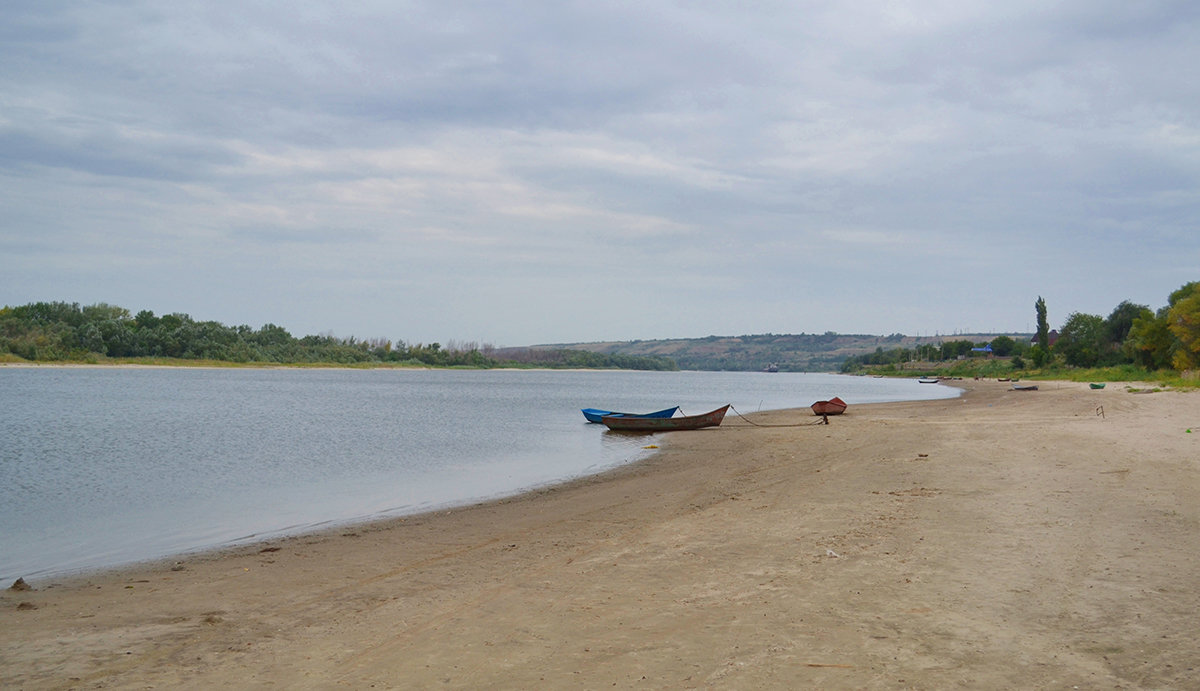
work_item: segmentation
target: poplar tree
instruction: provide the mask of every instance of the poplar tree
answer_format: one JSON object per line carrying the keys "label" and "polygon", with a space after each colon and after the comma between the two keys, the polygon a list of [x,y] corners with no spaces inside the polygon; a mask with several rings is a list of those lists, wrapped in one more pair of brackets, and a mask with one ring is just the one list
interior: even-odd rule
{"label": "poplar tree", "polygon": [[1041,368],[1049,358],[1049,327],[1047,319],[1047,310],[1045,302],[1043,298],[1039,296],[1035,304],[1035,308],[1037,317],[1037,345],[1031,352],[1032,357],[1035,367]]}

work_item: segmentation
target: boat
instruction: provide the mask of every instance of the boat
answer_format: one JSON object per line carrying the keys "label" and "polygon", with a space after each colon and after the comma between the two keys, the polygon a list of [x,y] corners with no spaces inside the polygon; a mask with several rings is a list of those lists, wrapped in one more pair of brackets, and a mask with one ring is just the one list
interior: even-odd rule
{"label": "boat", "polygon": [[1012,390],[1017,391],[1034,391],[1038,390],[1038,386],[1034,384],[1015,384],[1012,386]]}
{"label": "boat", "polygon": [[1091,383],[1090,382],[1089,387],[1096,390],[1105,388],[1105,383]]}
{"label": "boat", "polygon": [[644,414],[625,413],[593,408],[586,408],[581,410],[584,416],[589,422],[596,423],[600,423],[603,416],[637,417],[660,418],[671,418],[680,407],[676,406],[671,408]]}
{"label": "boat", "polygon": [[815,415],[821,416],[826,415],[840,415],[846,410],[847,405],[843,400],[838,397],[834,397],[828,400],[815,402],[811,407]]}
{"label": "boat", "polygon": [[684,430],[693,430],[720,425],[730,405],[725,406],[701,415],[672,417],[668,418],[632,417],[617,415],[603,416],[600,421],[610,429],[620,431],[657,432]]}
{"label": "boat", "polygon": [[939,379],[935,377],[923,377],[918,379],[918,382],[924,384],[934,384],[939,383]]}

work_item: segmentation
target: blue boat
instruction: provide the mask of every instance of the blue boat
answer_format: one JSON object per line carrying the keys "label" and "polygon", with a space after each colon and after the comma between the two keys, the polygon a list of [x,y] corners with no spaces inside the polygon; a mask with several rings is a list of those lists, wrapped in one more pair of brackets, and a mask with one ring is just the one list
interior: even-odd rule
{"label": "blue boat", "polygon": [[592,408],[588,408],[582,409],[583,416],[590,422],[595,423],[600,423],[602,418],[606,416],[632,417],[635,418],[671,418],[680,407],[676,406],[671,408],[645,414],[637,414],[617,412]]}

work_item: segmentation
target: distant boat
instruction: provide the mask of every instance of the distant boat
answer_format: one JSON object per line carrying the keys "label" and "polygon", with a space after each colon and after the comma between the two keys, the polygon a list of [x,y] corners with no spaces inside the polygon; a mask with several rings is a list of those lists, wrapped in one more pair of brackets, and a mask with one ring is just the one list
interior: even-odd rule
{"label": "distant boat", "polygon": [[1104,389],[1105,387],[1105,383],[1090,383],[1089,386],[1092,389]]}
{"label": "distant boat", "polygon": [[693,416],[665,417],[656,418],[648,417],[632,417],[617,415],[603,416],[600,421],[612,430],[623,431],[656,432],[683,430],[691,430],[719,426],[730,406],[726,405],[708,413]]}
{"label": "distant boat", "polygon": [[939,379],[935,377],[923,377],[918,379],[918,382],[924,384],[934,384],[939,383]]}
{"label": "distant boat", "polygon": [[1015,384],[1012,386],[1012,390],[1017,391],[1034,391],[1038,390],[1038,386],[1034,384]]}
{"label": "distant boat", "polygon": [[778,365],[772,363],[762,370],[769,373],[775,373],[779,371]]}
{"label": "distant boat", "polygon": [[840,415],[846,410],[847,405],[843,400],[838,397],[833,398],[825,401],[816,401],[811,407],[815,415]]}
{"label": "distant boat", "polygon": [[680,407],[676,406],[671,408],[650,413],[642,414],[625,413],[592,408],[586,408],[581,410],[584,416],[589,422],[596,423],[601,423],[603,416],[637,417],[658,418],[671,418]]}

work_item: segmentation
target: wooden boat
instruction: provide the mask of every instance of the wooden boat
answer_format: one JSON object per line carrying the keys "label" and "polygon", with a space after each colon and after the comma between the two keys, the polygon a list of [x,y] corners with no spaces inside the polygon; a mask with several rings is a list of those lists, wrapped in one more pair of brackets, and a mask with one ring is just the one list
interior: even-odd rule
{"label": "wooden boat", "polygon": [[610,429],[620,431],[657,432],[684,430],[693,430],[702,428],[719,426],[730,406],[726,405],[713,411],[700,415],[663,418],[637,417],[629,417],[617,415],[603,416],[600,421]]}
{"label": "wooden boat", "polygon": [[1105,388],[1105,383],[1091,383],[1090,382],[1089,387],[1096,390]]}
{"label": "wooden boat", "polygon": [[586,408],[581,410],[584,416],[591,423],[600,423],[603,416],[637,417],[660,418],[671,418],[678,410],[678,406],[650,413],[642,414],[637,414],[618,412],[592,408]]}
{"label": "wooden boat", "polygon": [[930,383],[934,384],[939,383],[939,379],[935,377],[923,377],[918,379],[918,382],[924,384],[930,384]]}
{"label": "wooden boat", "polygon": [[1014,384],[1011,390],[1018,391],[1034,391],[1038,390],[1038,386],[1034,384]]}
{"label": "wooden boat", "polygon": [[821,416],[824,415],[840,415],[846,410],[847,404],[842,400],[838,396],[828,400],[815,402],[811,407],[815,415]]}

